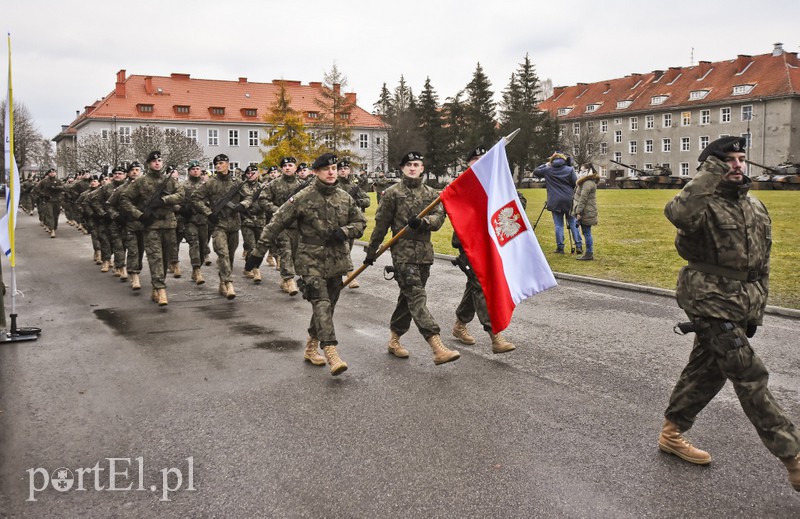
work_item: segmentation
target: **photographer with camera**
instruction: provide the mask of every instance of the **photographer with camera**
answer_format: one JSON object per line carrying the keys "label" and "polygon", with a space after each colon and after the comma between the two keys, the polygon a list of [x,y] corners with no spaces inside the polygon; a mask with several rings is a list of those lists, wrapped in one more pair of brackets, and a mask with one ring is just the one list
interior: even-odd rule
{"label": "photographer with camera", "polygon": [[[550,158],[548,162],[537,167],[533,173],[536,177],[544,178],[547,192],[547,209],[552,212],[555,229],[555,235],[557,247],[554,253],[559,254],[564,254],[564,220],[566,217],[567,225],[574,239],[578,255],[583,253],[581,237],[576,226],[576,219],[570,215],[573,198],[573,194],[577,181],[577,176],[571,165],[571,159],[564,154],[557,151]],[[571,249],[571,253],[576,251]]]}

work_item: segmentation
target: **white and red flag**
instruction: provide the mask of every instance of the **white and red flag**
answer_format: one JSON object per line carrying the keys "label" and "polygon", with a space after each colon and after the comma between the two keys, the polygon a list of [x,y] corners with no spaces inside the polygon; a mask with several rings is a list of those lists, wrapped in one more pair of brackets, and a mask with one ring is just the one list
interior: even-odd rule
{"label": "white and red flag", "polygon": [[494,334],[508,327],[514,309],[521,301],[535,294],[558,285],[547,262],[518,196],[509,167],[505,149],[506,141],[502,139],[497,144],[441,192],[441,198],[451,222],[474,271],[483,289]]}

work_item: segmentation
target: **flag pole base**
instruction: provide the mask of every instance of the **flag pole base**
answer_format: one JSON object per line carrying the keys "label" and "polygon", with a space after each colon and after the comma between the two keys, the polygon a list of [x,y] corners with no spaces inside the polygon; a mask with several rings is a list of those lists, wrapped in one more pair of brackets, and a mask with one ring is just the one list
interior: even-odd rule
{"label": "flag pole base", "polygon": [[37,340],[40,333],[41,335],[41,329],[34,327],[26,327],[18,328],[16,322],[17,314],[10,314],[11,324],[11,328],[8,332],[0,333],[0,342],[17,342]]}

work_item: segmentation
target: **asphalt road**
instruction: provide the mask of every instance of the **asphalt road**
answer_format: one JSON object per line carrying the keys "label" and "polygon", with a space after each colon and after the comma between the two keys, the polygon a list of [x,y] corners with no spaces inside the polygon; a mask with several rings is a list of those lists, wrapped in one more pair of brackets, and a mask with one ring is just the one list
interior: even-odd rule
{"label": "asphalt road", "polygon": [[[464,276],[446,261],[436,261],[429,287],[429,305],[442,326],[445,342],[463,353],[459,361],[435,367],[428,346],[415,329],[403,338],[412,358],[402,361],[386,354],[387,325],[397,294],[396,283],[383,280],[380,264],[360,277],[362,288],[344,292],[335,315],[341,354],[351,368],[338,378],[301,360],[311,305],[278,292],[279,273],[265,268],[263,285],[257,287],[240,277],[242,263],[237,258],[237,299],[228,302],[216,293],[215,266],[203,268],[209,282],[198,287],[185,277],[168,280],[169,305],[161,309],[149,300],[149,274],[142,274],[144,289],[137,293],[93,264],[90,240],[63,223],[56,239],[48,239],[33,217],[24,216],[18,227],[18,325],[43,328],[39,341],[0,345],[0,515],[34,517],[632,517],[800,517],[800,495],[788,486],[784,467],[764,449],[728,385],[702,414],[688,437],[715,456],[711,466],[696,467],[658,451],[656,441],[668,395],[688,357],[692,338],[675,335],[671,327],[684,316],[671,298],[568,281],[519,305],[506,336],[519,346],[515,353],[491,355],[488,337],[472,324],[478,345],[460,346],[449,335]],[[771,370],[771,390],[791,415],[800,420],[800,321],[769,315],[752,343]]]}

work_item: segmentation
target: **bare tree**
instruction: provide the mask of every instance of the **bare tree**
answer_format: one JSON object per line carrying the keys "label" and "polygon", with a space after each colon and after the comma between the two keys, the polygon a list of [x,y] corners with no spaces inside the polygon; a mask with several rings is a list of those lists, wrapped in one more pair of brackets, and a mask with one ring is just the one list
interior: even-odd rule
{"label": "bare tree", "polygon": [[[75,157],[75,169],[85,169],[97,173],[102,172],[113,164],[115,153],[112,139],[102,137],[100,133],[95,132],[80,137],[77,147]],[[73,168],[67,168],[66,171],[73,171]]]}
{"label": "bare tree", "polygon": [[165,163],[177,166],[186,164],[191,160],[205,162],[209,159],[203,155],[203,150],[195,140],[186,136],[183,131],[170,130],[164,131],[157,127],[148,125],[139,127],[131,133],[131,147],[128,153],[123,154],[124,160],[136,160],[143,161],[151,151],[160,151]]}
{"label": "bare tree", "polygon": [[[36,150],[40,145],[43,137],[36,127],[32,118],[28,110],[24,104],[20,103],[15,103],[13,112],[14,120],[13,124],[14,132],[14,154],[17,164],[21,168],[27,165],[31,165],[31,154],[36,154]],[[5,129],[6,101],[0,102],[0,134],[5,135]],[[0,154],[0,161],[2,161],[3,170],[5,170],[5,142],[3,139],[3,145],[2,154]]]}
{"label": "bare tree", "polygon": [[584,123],[576,122],[567,124],[566,131],[560,136],[559,143],[560,148],[566,153],[572,155],[576,165],[591,162],[598,156],[600,145],[605,135],[600,133],[596,125],[593,121],[588,121]]}
{"label": "bare tree", "polygon": [[43,138],[38,141],[37,146],[33,147],[29,155],[30,162],[29,166],[36,166],[39,171],[47,171],[49,168],[54,167],[56,162],[54,152],[53,144],[49,139]]}
{"label": "bare tree", "polygon": [[323,144],[342,157],[352,155],[350,148],[352,137],[350,117],[353,110],[356,106],[353,97],[342,94],[342,90],[348,86],[348,79],[342,74],[334,63],[331,71],[324,74],[324,80],[321,91],[321,98],[317,98],[315,101],[321,112],[319,136],[324,140]]}

